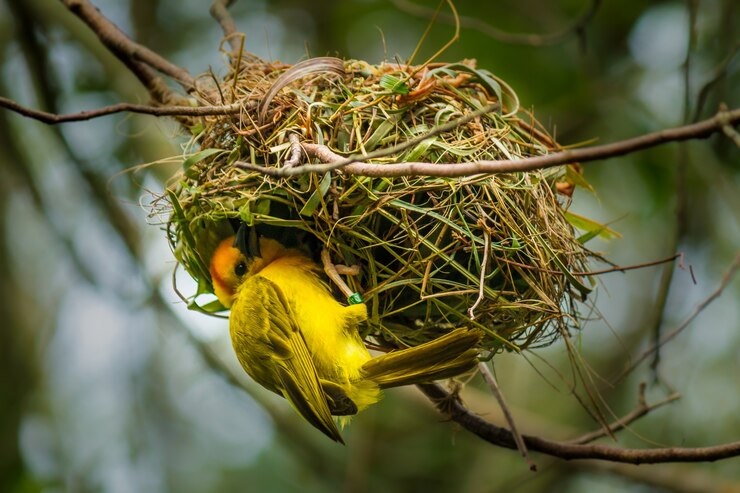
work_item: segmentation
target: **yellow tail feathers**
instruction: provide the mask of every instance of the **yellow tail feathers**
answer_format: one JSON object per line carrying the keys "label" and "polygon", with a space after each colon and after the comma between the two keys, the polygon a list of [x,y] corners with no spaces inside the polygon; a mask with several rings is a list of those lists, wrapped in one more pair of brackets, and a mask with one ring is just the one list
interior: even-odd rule
{"label": "yellow tail feathers", "polygon": [[478,364],[478,345],[482,337],[480,331],[464,328],[460,328],[429,342],[410,348],[391,352],[368,361],[362,367],[363,378],[375,383],[381,388],[386,388],[430,382],[436,380],[453,377],[471,370]]}

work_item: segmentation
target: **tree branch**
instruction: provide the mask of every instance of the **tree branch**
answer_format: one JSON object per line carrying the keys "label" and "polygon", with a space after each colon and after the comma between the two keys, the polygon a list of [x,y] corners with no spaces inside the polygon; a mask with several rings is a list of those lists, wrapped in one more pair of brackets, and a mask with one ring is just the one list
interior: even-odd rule
{"label": "tree branch", "polygon": [[[132,70],[137,77],[150,89],[151,81],[146,69],[142,69],[142,64],[174,79],[188,92],[195,90],[195,80],[185,69],[173,64],[161,56],[145,47],[134,42],[87,0],[61,0],[64,5],[73,13],[79,17],[97,36],[100,40],[109,50]],[[166,91],[162,94],[169,96],[161,102],[167,102],[176,96],[170,91]]]}
{"label": "tree branch", "polygon": [[[529,450],[539,452],[566,460],[581,459],[597,459],[623,463],[640,464],[672,462],[692,462],[713,461],[740,456],[740,441],[716,446],[691,448],[685,447],[671,447],[647,449],[634,449],[613,447],[599,444],[577,444],[552,441],[531,435],[521,435]],[[438,384],[421,384],[417,386],[432,402],[440,412],[470,432],[491,444],[511,449],[516,449],[515,441],[510,431],[486,421],[474,414],[452,395],[446,391]]]}
{"label": "tree branch", "polygon": [[236,0],[213,0],[209,11],[211,15],[219,24],[224,34],[224,38],[229,44],[232,56],[235,56],[241,49],[241,39],[243,39],[243,34],[239,32],[233,19],[228,10],[228,9]]}
{"label": "tree branch", "polygon": [[62,115],[28,108],[10,99],[0,96],[0,107],[7,108],[19,114],[51,125],[68,122],[83,121],[118,113],[127,112],[160,116],[202,116],[236,114],[241,111],[241,103],[219,106],[156,106],[128,103],[119,103],[97,109]]}
{"label": "tree branch", "polygon": [[439,164],[433,163],[411,162],[388,164],[377,164],[362,162],[363,156],[355,155],[345,158],[323,145],[308,143],[302,144],[306,154],[325,162],[321,164],[310,164],[289,168],[270,168],[243,163],[236,163],[240,168],[259,171],[270,176],[292,176],[309,173],[322,173],[339,169],[348,174],[375,177],[424,176],[457,177],[469,176],[477,174],[494,174],[531,171],[577,162],[581,163],[611,158],[654,147],[665,143],[707,138],[713,134],[721,131],[725,132],[740,122],[740,107],[729,111],[720,111],[713,117],[700,122],[650,133],[613,143],[585,148],[568,150],[540,156],[510,160],[485,160],[472,162]]}

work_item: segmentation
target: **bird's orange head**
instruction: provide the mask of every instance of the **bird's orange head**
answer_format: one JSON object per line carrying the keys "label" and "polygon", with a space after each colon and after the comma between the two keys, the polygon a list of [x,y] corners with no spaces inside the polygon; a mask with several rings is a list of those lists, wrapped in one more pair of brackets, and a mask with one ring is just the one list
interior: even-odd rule
{"label": "bird's orange head", "polygon": [[234,301],[238,287],[241,285],[248,270],[248,264],[246,256],[235,246],[235,237],[232,236],[221,241],[212,256],[210,264],[210,269],[211,278],[215,294],[224,307],[230,308]]}

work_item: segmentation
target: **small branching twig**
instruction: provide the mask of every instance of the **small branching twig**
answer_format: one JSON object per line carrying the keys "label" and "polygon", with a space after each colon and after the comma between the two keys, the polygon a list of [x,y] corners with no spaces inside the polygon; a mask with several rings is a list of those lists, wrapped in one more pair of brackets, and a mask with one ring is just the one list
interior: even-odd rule
{"label": "small branching twig", "polygon": [[653,410],[672,402],[680,398],[680,394],[674,393],[654,404],[648,404],[646,400],[645,393],[646,386],[645,383],[641,383],[639,388],[638,403],[636,407],[630,412],[608,426],[608,431],[602,428],[586,434],[569,441],[569,443],[576,444],[586,444],[610,434],[621,430]]}
{"label": "small branching twig", "polygon": [[662,336],[659,341],[643,353],[622,372],[614,381],[616,384],[628,375],[641,363],[654,353],[661,347],[685,330],[704,309],[716,299],[720,296],[740,268],[740,252],[738,252],[733,262],[728,270],[724,275],[719,285],[709,296],[699,303],[687,318],[675,329],[669,333]]}
{"label": "small branching twig", "polygon": [[725,135],[740,149],[740,135],[733,126],[733,122],[728,118],[726,116],[727,107],[723,104],[720,108],[725,112],[721,112],[718,116],[722,125],[722,130]]}
{"label": "small branching twig", "polygon": [[[580,36],[583,32],[598,10],[602,2],[601,0],[593,0],[585,12],[575,21],[571,25],[553,33],[541,34],[513,33],[496,28],[478,18],[463,16],[459,16],[459,23],[461,27],[475,30],[500,42],[511,44],[526,45],[535,47],[555,45],[573,36]],[[400,10],[419,17],[432,18],[436,15],[441,21],[451,23],[455,22],[453,15],[441,13],[437,14],[433,10],[406,0],[393,0],[394,5]]]}

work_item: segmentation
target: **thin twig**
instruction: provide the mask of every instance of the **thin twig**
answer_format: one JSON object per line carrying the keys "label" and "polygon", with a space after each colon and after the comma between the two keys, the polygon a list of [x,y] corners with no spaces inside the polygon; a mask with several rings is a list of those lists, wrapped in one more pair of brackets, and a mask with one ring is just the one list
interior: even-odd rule
{"label": "thin twig", "polygon": [[674,338],[689,326],[701,312],[711,303],[720,296],[726,287],[740,268],[740,253],[739,251],[733,262],[728,270],[724,275],[719,285],[709,296],[699,303],[687,318],[678,327],[668,334],[664,334],[658,342],[643,353],[618,376],[613,383],[617,383],[629,374],[641,363],[662,346]]}
{"label": "thin twig", "polygon": [[[355,175],[372,177],[423,176],[460,177],[478,174],[496,174],[537,170],[577,162],[582,163],[615,157],[650,148],[670,142],[707,138],[728,125],[735,126],[740,122],[740,107],[729,111],[721,111],[713,117],[697,123],[663,130],[608,144],[578,149],[571,149],[545,155],[512,160],[480,161],[440,164],[434,163],[412,162],[389,164],[373,164],[359,161],[366,158],[359,156],[342,157],[324,145],[303,143],[302,145],[307,154],[322,160],[324,164],[308,164],[288,169],[257,166],[243,162],[236,162],[241,169],[258,171],[269,176],[291,176],[309,173],[322,173],[341,168],[344,173]],[[380,157],[380,153],[369,153],[368,158]],[[398,151],[395,145],[385,156]],[[430,137],[426,134],[421,140]]]}
{"label": "thin twig", "polygon": [[487,363],[482,361],[478,365],[479,370],[484,380],[491,390],[499,405],[509,426],[511,434],[520,453],[527,463],[531,471],[537,471],[537,466],[529,456],[526,444],[518,430],[511,412],[501,392],[494,375],[488,367]]}
{"label": "thin twig", "polygon": [[734,58],[740,50],[740,41],[736,41],[735,45],[730,50],[726,56],[714,69],[711,76],[709,78],[702,86],[699,91],[696,100],[692,121],[698,121],[702,112],[710,91],[715,85],[727,75],[727,70]]}
{"label": "thin twig", "polygon": [[50,125],[69,122],[84,121],[118,113],[126,112],[159,116],[198,116],[217,115],[238,114],[242,108],[241,103],[219,106],[157,106],[129,103],[119,103],[91,110],[62,115],[28,108],[12,100],[0,96],[0,107],[7,108],[19,114]]}
{"label": "thin twig", "polygon": [[[576,271],[569,272],[573,276],[596,276],[615,272],[623,273],[627,271],[646,268],[663,264],[674,261],[679,258],[684,254],[678,253],[664,259],[642,263],[626,266],[621,266],[617,265],[607,269],[594,270],[586,272]],[[539,267],[526,264],[502,257],[497,259],[498,262],[502,262],[516,266],[524,269],[533,270],[551,275],[565,276],[565,272],[550,269],[546,269]]]}
{"label": "thin twig", "polygon": [[[602,0],[593,0],[588,8],[573,24],[553,33],[545,34],[513,33],[496,28],[478,18],[463,16],[459,17],[460,27],[476,30],[485,35],[504,43],[533,46],[537,47],[542,46],[554,45],[572,36],[581,35],[584,30],[599,9]],[[416,4],[406,0],[393,0],[394,5],[400,10],[419,17],[431,18],[435,14],[434,10]],[[455,22],[455,18],[451,15],[442,13],[438,16],[441,21],[450,23]]]}
{"label": "thin twig", "polygon": [[672,393],[667,397],[653,404],[647,404],[645,393],[646,385],[642,382],[639,387],[638,402],[637,406],[630,412],[621,418],[612,423],[608,427],[608,431],[603,428],[585,434],[568,442],[574,444],[585,444],[613,433],[619,431],[638,419],[644,416],[653,410],[663,406],[676,400],[682,396],[678,393]]}
{"label": "thin twig", "polygon": [[[732,123],[721,115],[720,116],[722,120],[722,128],[723,132],[729,139],[733,141],[738,148],[740,148],[740,134],[733,128]],[[720,106],[726,110],[726,106],[723,104]]]}
{"label": "thin twig", "polygon": [[487,274],[488,256],[490,248],[490,234],[485,230],[483,231],[484,237],[484,250],[479,281],[479,287],[478,296],[474,304],[469,308],[468,313],[471,320],[475,320],[475,315],[474,311],[483,300],[485,291],[485,278]]}
{"label": "thin twig", "polygon": [[[670,447],[646,449],[621,448],[598,444],[575,444],[548,440],[537,436],[521,435],[530,452],[535,451],[566,460],[579,459],[596,459],[635,464],[674,462],[694,462],[713,461],[740,456],[740,441],[706,447]],[[486,421],[471,412],[454,397],[438,384],[422,384],[417,386],[432,402],[441,413],[475,435],[491,444],[511,449],[517,448],[512,434],[509,430]]]}

